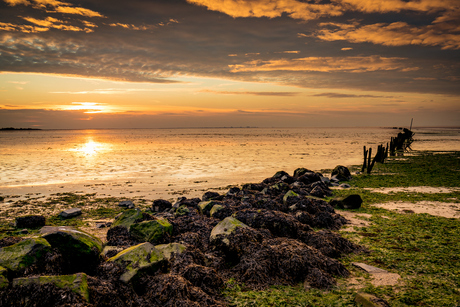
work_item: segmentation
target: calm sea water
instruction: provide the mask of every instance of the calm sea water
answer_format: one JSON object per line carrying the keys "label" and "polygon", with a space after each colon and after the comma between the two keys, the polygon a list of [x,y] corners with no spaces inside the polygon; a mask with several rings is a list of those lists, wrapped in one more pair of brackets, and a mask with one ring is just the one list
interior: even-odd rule
{"label": "calm sea water", "polygon": [[[332,168],[337,165],[350,165],[362,163],[362,145],[376,149],[377,145],[388,142],[392,136],[396,136],[399,131],[391,128],[231,128],[207,129],[141,129],[11,131],[0,132],[0,188],[20,186],[32,186],[53,184],[139,181],[145,184],[182,182],[191,184],[202,181],[237,182],[241,183],[259,181],[274,174],[277,170],[284,170],[291,173],[298,167],[305,167],[314,170]],[[411,146],[415,150],[460,150],[460,129],[434,128],[414,128],[416,142]]]}

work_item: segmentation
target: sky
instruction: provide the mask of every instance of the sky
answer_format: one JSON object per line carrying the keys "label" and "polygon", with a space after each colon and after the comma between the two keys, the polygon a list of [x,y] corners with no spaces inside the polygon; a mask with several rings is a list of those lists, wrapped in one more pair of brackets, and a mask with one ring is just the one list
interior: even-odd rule
{"label": "sky", "polygon": [[127,1],[111,0],[0,0],[0,127],[13,127],[55,129],[209,127],[333,127],[360,126],[408,126],[413,117],[415,126],[460,126],[460,0],[131,0]]}

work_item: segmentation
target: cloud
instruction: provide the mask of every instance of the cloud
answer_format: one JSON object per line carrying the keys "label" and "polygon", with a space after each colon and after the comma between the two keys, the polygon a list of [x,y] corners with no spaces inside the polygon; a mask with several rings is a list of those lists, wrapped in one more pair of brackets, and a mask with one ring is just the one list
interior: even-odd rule
{"label": "cloud", "polygon": [[300,94],[300,92],[264,92],[244,91],[220,91],[208,90],[204,89],[206,90],[201,90],[198,92],[205,93],[219,94],[230,95],[246,95],[265,96],[295,96]]}
{"label": "cloud", "polygon": [[454,31],[459,31],[460,29],[456,29],[449,25],[443,24],[428,25],[419,27],[410,25],[401,21],[388,24],[386,23],[380,23],[367,25],[328,23],[324,23],[320,26],[327,27],[317,31],[315,36],[320,39],[327,41],[332,41],[343,40],[354,43],[362,43],[366,42],[388,46],[418,45],[431,46],[441,46],[442,49],[460,49],[460,34]]}
{"label": "cloud", "polygon": [[361,95],[351,94],[335,93],[331,92],[327,92],[325,93],[321,93],[312,95],[310,96],[318,97],[337,98],[393,98],[393,96],[389,96],[369,95],[365,94]]}
{"label": "cloud", "polygon": [[[266,61],[260,60],[249,61],[242,64],[229,65],[231,72],[235,73],[239,72],[274,71],[305,71],[328,72],[346,72],[355,73],[384,70],[401,70],[408,69],[407,64],[405,64],[406,58],[373,56],[339,57],[309,57],[293,59],[286,59],[270,60]],[[412,69],[416,69],[414,66]]]}
{"label": "cloud", "polygon": [[276,52],[274,53],[278,53],[293,54],[297,54],[301,52],[297,50],[295,51],[288,51]]}
{"label": "cloud", "polygon": [[99,13],[92,10],[80,7],[76,7],[72,6],[72,4],[55,0],[34,0],[30,1],[24,0],[3,0],[11,6],[22,5],[28,6],[32,6],[37,9],[45,10],[47,12],[79,15],[89,17],[105,17]]}
{"label": "cloud", "polygon": [[[52,28],[53,28],[66,31],[84,31],[88,33],[93,31],[93,29],[89,28],[82,28],[75,26],[66,24],[67,22],[51,17],[47,17],[47,18],[42,20],[31,17],[22,17],[23,19],[40,27],[41,31],[46,31]],[[91,23],[90,27],[95,27],[95,25]],[[24,32],[28,32],[26,31],[20,30],[20,31]]]}
{"label": "cloud", "polygon": [[353,50],[353,48],[349,47],[345,47],[340,49],[343,51],[346,51]]}

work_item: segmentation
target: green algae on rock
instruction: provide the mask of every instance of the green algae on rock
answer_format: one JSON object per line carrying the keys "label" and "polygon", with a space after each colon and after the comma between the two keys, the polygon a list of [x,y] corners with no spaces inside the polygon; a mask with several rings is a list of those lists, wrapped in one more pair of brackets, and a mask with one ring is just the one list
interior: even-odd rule
{"label": "green algae on rock", "polygon": [[120,280],[126,283],[130,282],[133,278],[137,277],[140,272],[147,272],[154,273],[160,268],[164,261],[164,256],[162,252],[154,247],[151,243],[146,242],[131,247],[119,253],[113,257],[107,260],[121,264],[124,268],[125,272],[120,276]]}
{"label": "green algae on rock", "polygon": [[166,236],[172,234],[173,226],[169,222],[169,221],[164,218],[157,218],[154,220],[145,221],[138,223],[132,224],[129,228],[130,235],[140,241],[149,242],[157,242]]}
{"label": "green algae on rock", "polygon": [[35,263],[47,252],[51,250],[51,246],[45,239],[41,238],[30,238],[32,239],[27,239],[13,245],[4,247],[0,249],[0,266],[1,266],[13,272],[17,272],[30,266]]}
{"label": "green algae on rock", "polygon": [[59,288],[67,288],[76,293],[82,296],[87,301],[89,301],[89,295],[87,279],[87,275],[84,273],[76,273],[78,274],[69,275],[47,276],[41,276],[31,277],[17,278],[13,279],[13,287],[22,286],[32,284],[53,284]]}
{"label": "green algae on rock", "polygon": [[230,243],[226,237],[236,230],[238,228],[245,228],[250,227],[235,218],[230,216],[231,217],[226,217],[225,219],[220,222],[212,229],[210,237],[210,241],[214,241],[220,236],[225,238],[222,238],[222,242],[227,245]]}
{"label": "green algae on rock", "polygon": [[198,204],[198,206],[197,206],[200,213],[205,215],[209,216],[211,210],[214,205],[219,204],[217,201],[213,200],[208,200],[210,201],[203,201]]}
{"label": "green algae on rock", "polygon": [[3,267],[0,266],[0,290],[8,287],[9,283],[8,279],[7,278],[7,269]]}
{"label": "green algae on rock", "polygon": [[165,259],[170,260],[173,253],[176,254],[180,254],[184,252],[186,250],[186,246],[182,244],[178,243],[171,243],[167,244],[163,244],[157,245],[154,247],[159,250],[163,255]]}
{"label": "green algae on rock", "polygon": [[291,190],[289,190],[283,197],[283,203],[286,204],[287,204],[289,198],[292,197],[298,197],[299,195],[293,191]]}
{"label": "green algae on rock", "polygon": [[111,226],[111,228],[118,226],[122,226],[127,228],[128,230],[131,225],[133,225],[137,220],[141,220],[143,217],[142,212],[138,209],[132,209],[124,211],[120,216],[117,217]]}

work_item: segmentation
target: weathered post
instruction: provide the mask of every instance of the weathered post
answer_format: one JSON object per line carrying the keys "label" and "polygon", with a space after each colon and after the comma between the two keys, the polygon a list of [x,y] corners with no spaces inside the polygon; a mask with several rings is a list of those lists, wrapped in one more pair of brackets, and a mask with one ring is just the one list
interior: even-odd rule
{"label": "weathered post", "polygon": [[366,146],[364,146],[363,149],[364,156],[364,160],[361,172],[363,173],[366,167],[366,160],[368,151],[366,150]]}

